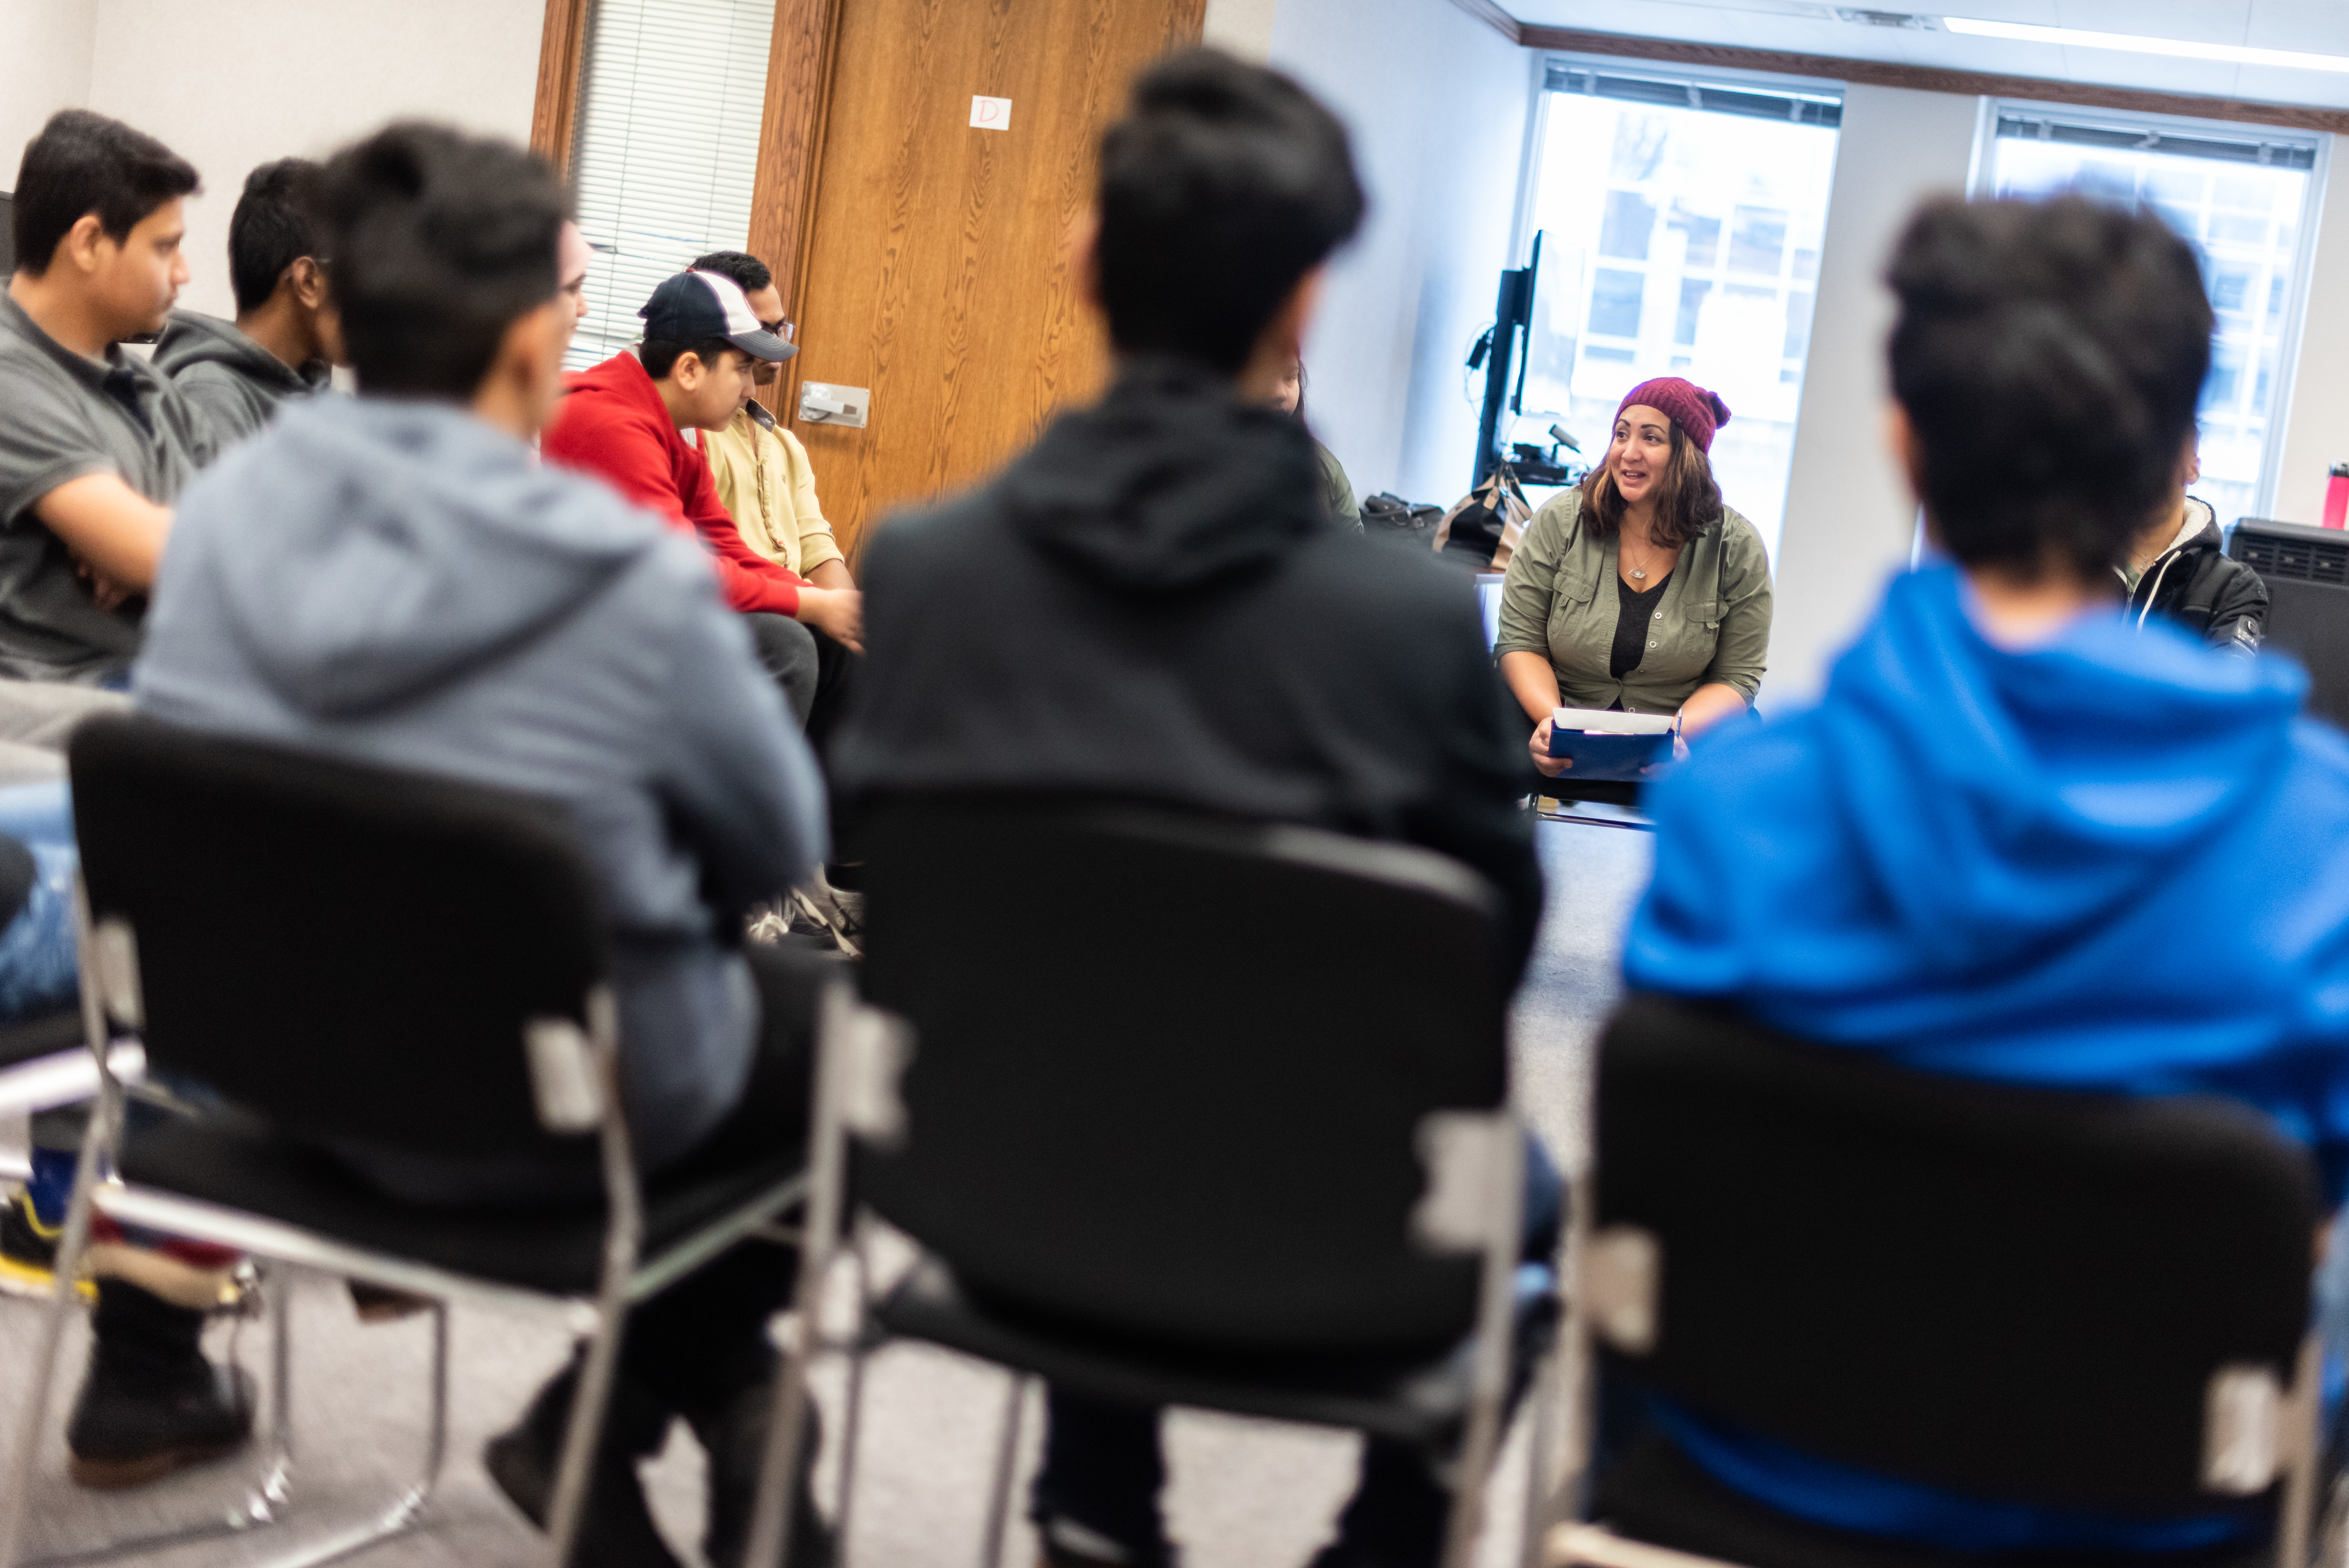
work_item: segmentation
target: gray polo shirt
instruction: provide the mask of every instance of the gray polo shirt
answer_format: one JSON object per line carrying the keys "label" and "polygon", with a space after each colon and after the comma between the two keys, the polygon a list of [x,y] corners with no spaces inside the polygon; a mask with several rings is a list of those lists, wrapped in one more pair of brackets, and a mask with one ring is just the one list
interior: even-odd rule
{"label": "gray polo shirt", "polygon": [[143,598],[112,612],[98,610],[90,587],[78,578],[63,543],[31,512],[33,504],[65,482],[94,473],[115,472],[134,490],[160,504],[172,504],[195,470],[214,455],[214,437],[201,413],[152,366],[112,345],[103,362],[85,357],[50,338],[5,292],[0,292],[0,677],[99,682],[126,671],[140,645]]}

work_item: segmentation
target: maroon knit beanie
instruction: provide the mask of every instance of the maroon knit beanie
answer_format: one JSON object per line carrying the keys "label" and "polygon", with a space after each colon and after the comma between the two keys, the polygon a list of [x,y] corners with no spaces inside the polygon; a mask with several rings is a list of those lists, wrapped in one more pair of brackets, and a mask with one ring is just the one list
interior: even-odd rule
{"label": "maroon knit beanie", "polygon": [[1730,421],[1730,410],[1718,396],[1682,377],[1660,377],[1644,382],[1631,389],[1619,405],[1618,417],[1630,406],[1647,406],[1665,413],[1703,451],[1708,453],[1718,428]]}

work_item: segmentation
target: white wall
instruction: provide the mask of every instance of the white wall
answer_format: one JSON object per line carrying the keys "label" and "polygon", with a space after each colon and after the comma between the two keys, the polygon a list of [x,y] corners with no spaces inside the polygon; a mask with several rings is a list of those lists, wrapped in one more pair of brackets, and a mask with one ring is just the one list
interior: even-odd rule
{"label": "white wall", "polygon": [[0,0],[0,191],[13,191],[24,147],[56,109],[86,106],[99,0]]}
{"label": "white wall", "polygon": [[1477,329],[1490,319],[1500,270],[1520,260],[1510,253],[1536,57],[1445,0],[1278,0],[1268,58],[1308,86],[1347,121],[1371,208],[1361,236],[1337,259],[1308,348],[1308,417],[1347,469],[1358,497],[1390,489],[1411,499],[1449,505],[1468,487],[1478,410],[1462,398],[1460,365]]}
{"label": "white wall", "polygon": [[[396,117],[423,117],[526,140],[533,108],[544,0],[96,0],[95,47],[88,70],[88,106],[156,135],[198,167],[205,192],[191,201],[188,251],[194,275],[181,302],[197,310],[233,315],[226,264],[227,223],[247,171],[260,162],[284,156],[320,154]],[[0,33],[13,46],[14,28]]]}
{"label": "white wall", "polygon": [[1980,110],[1978,98],[1852,85],[1847,88],[1818,285],[1820,304],[1811,338],[1778,556],[1772,644],[1763,701],[1773,707],[1810,700],[1822,688],[1828,666],[1875,608],[1883,583],[1909,562],[1914,537],[1916,505],[1883,440],[1887,385],[1884,348],[1895,305],[1880,277],[1891,247],[1917,202],[1927,196],[1965,191]]}
{"label": "white wall", "polygon": [[2330,466],[2349,459],[2349,377],[2343,365],[2349,356],[2349,141],[2334,136],[2317,222],[2316,241],[2293,386],[2284,408],[2285,427],[2271,515],[2273,520],[2320,525]]}
{"label": "white wall", "polygon": [[1203,41],[1245,58],[1261,61],[1267,57],[1270,48],[1278,0],[1208,0],[1204,15]]}

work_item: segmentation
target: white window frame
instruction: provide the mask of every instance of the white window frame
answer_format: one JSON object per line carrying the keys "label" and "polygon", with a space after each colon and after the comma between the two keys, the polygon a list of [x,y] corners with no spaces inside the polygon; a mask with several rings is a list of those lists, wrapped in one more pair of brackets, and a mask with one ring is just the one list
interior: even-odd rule
{"label": "white window frame", "polygon": [[[1511,266],[1526,266],[1535,233],[1536,208],[1543,184],[1543,154],[1547,149],[1554,91],[1548,85],[1554,70],[1581,71],[1672,85],[1752,90],[1779,97],[1833,101],[1838,108],[1837,131],[1840,153],[1840,110],[1848,95],[1850,83],[1836,78],[1759,71],[1724,67],[1687,67],[1629,57],[1569,51],[1537,51],[1529,85],[1535,98],[1528,122],[1509,255]],[[1819,306],[1816,274],[1809,284],[1813,296],[1812,332],[1816,333]],[[1800,445],[1801,399],[1797,400],[1791,441]],[[1806,335],[1803,363],[1805,378],[1808,377],[1809,339]],[[1580,307],[1587,325],[1588,302],[1587,294]],[[1822,246],[1819,268],[1825,273],[1825,250]],[[1721,241],[1725,248],[1729,236],[1725,226]]]}
{"label": "white window frame", "polygon": [[[2259,483],[2254,491],[2251,515],[2264,517],[2274,511],[2286,431],[2298,387],[2307,306],[2313,281],[2317,238],[2335,136],[2244,122],[2076,106],[2054,99],[1986,97],[1982,99],[1968,194],[1978,199],[1992,192],[1996,158],[1997,126],[2004,111],[2110,129],[2199,137],[2232,142],[2313,148],[2293,260],[2293,279],[2279,329],[2276,384],[2271,389]],[[2233,519],[2220,519],[2222,526],[2232,527]]]}

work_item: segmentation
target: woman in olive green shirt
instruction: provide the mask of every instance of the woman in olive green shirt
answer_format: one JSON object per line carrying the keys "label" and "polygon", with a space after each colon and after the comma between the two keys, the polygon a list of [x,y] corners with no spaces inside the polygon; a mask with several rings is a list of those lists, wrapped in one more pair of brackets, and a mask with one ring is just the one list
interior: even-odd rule
{"label": "woman in olive green shirt", "polygon": [[1533,725],[1528,750],[1538,770],[1555,778],[1569,764],[1548,756],[1552,711],[1560,706],[1677,715],[1686,734],[1746,710],[1764,674],[1773,605],[1766,554],[1754,526],[1723,503],[1707,456],[1715,431],[1729,417],[1719,397],[1681,378],[1661,378],[1638,386],[1623,399],[1605,459],[1578,488],[1552,499],[1534,518],[1506,572],[1495,648],[1503,676]]}
{"label": "woman in olive green shirt", "polygon": [[[1326,512],[1333,521],[1360,534],[1364,528],[1350,481],[1336,456],[1315,437],[1314,444],[1322,476],[1322,497]],[[1305,424],[1304,395],[1307,377],[1303,363],[1299,358],[1279,383],[1270,406]]]}

